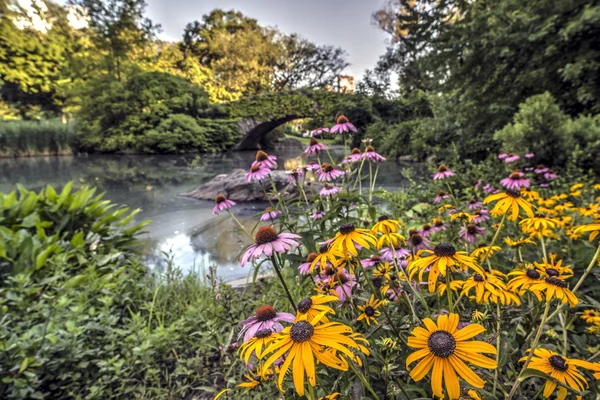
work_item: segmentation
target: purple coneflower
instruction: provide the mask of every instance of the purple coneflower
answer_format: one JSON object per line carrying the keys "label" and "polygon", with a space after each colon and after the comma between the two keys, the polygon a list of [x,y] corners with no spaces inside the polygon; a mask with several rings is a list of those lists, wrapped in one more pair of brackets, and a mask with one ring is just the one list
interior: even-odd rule
{"label": "purple coneflower", "polygon": [[452,205],[446,209],[448,215],[453,214],[457,212],[456,206]]}
{"label": "purple coneflower", "polygon": [[408,250],[401,247],[395,248],[397,247],[391,247],[387,248],[382,248],[379,252],[382,260],[391,262],[397,259],[402,260],[411,253]]}
{"label": "purple coneflower", "polygon": [[215,205],[213,209],[213,214],[217,214],[222,211],[226,210],[232,207],[237,204],[234,201],[226,199],[227,198],[223,195],[217,195],[215,199]]}
{"label": "purple coneflower", "polygon": [[321,166],[318,164],[314,162],[310,162],[303,168],[307,171],[315,171],[320,170]]}
{"label": "purple coneflower", "polygon": [[258,165],[265,168],[273,169],[277,168],[277,162],[276,164],[277,157],[272,155],[268,155],[265,151],[259,150],[256,154],[255,160],[252,165]]}
{"label": "purple coneflower", "polygon": [[474,187],[476,190],[479,189],[480,185],[481,187],[482,181],[483,180],[479,179],[475,182]]}
{"label": "purple coneflower", "polygon": [[505,153],[501,153],[499,154],[498,155],[498,159],[502,160],[507,158],[508,155]]}
{"label": "purple coneflower", "polygon": [[323,134],[324,133],[329,133],[329,128],[321,127],[323,128],[318,128],[310,132],[311,136],[319,136]]}
{"label": "purple coneflower", "polygon": [[549,184],[547,183],[543,183],[539,185],[541,188],[548,188],[549,186]]}
{"label": "purple coneflower", "polygon": [[328,184],[324,184],[326,185],[320,190],[320,196],[324,197],[331,196],[335,195],[341,191],[341,188],[336,186],[329,186]]}
{"label": "purple coneflower", "polygon": [[368,161],[376,163],[385,161],[386,159],[375,151],[373,147],[369,145],[370,146],[367,146],[364,153],[363,154],[363,158]]}
{"label": "purple coneflower", "polygon": [[516,161],[520,159],[520,156],[519,156],[515,154],[509,153],[505,159],[504,158],[505,163],[511,163]]}
{"label": "purple coneflower", "polygon": [[304,152],[307,156],[311,156],[313,154],[318,154],[319,152],[327,150],[327,146],[318,142],[318,140],[313,137],[310,140],[309,146]]}
{"label": "purple coneflower", "polygon": [[[312,252],[308,254],[306,262],[299,265],[298,269],[300,274],[304,275],[308,275],[310,272],[310,267],[312,263],[318,255],[317,253],[313,252]],[[314,266],[317,267],[321,263],[319,262]]]}
{"label": "purple coneflower", "polygon": [[530,186],[530,182],[529,179],[525,178],[523,173],[517,171],[513,171],[508,177],[501,180],[500,183],[502,186],[508,189],[519,189],[524,187],[526,188]]}
{"label": "purple coneflower", "polygon": [[371,255],[370,258],[361,260],[361,263],[364,268],[367,268],[376,266],[380,264],[382,260],[380,256],[376,255]]}
{"label": "purple coneflower", "polygon": [[258,230],[255,236],[255,243],[246,249],[243,254],[240,262],[243,267],[247,262],[263,256],[271,257],[275,253],[283,253],[289,250],[293,247],[299,246],[299,242],[297,240],[301,239],[300,235],[288,233],[282,233],[278,234],[271,226],[266,226],[258,229]]}
{"label": "purple coneflower", "polygon": [[311,218],[314,220],[316,220],[324,218],[325,214],[323,211],[319,210],[317,211],[311,215]]}
{"label": "purple coneflower", "polygon": [[333,180],[344,175],[344,172],[338,169],[336,169],[330,164],[323,163],[320,171],[318,180],[321,181],[328,181],[328,182]]}
{"label": "purple coneflower", "polygon": [[469,224],[465,227],[461,227],[459,235],[462,239],[471,244],[475,244],[477,237],[485,233],[485,229],[474,224]]}
{"label": "purple coneflower", "polygon": [[524,156],[525,158],[530,159],[535,157],[534,153],[526,153]]}
{"label": "purple coneflower", "polygon": [[445,165],[443,164],[438,167],[438,171],[433,177],[434,180],[442,180],[448,177],[454,176],[455,174]]}
{"label": "purple coneflower", "polygon": [[363,160],[363,154],[360,149],[356,147],[352,149],[351,154],[346,157],[342,162],[343,163],[352,163]]}
{"label": "purple coneflower", "polygon": [[303,169],[301,166],[290,171],[285,171],[288,175],[288,184],[291,184],[296,183],[298,178],[304,175]]}
{"label": "purple coneflower", "polygon": [[444,230],[448,229],[447,228],[444,222],[441,218],[435,218],[433,221],[433,230],[435,230],[437,232]]}
{"label": "purple coneflower", "polygon": [[282,211],[276,210],[271,207],[267,207],[260,217],[260,220],[264,222],[265,221],[271,221],[275,219],[279,216],[282,215]]}
{"label": "purple coneflower", "polygon": [[549,168],[548,168],[541,164],[540,164],[538,165],[537,165],[534,171],[537,174],[543,174],[549,171]]}
{"label": "purple coneflower", "polygon": [[469,206],[469,210],[473,210],[478,209],[482,207],[483,203],[479,201],[475,198],[473,198],[469,200],[468,205]]}
{"label": "purple coneflower", "polygon": [[543,175],[546,180],[553,180],[558,178],[558,176],[552,169],[548,169],[548,171]]}
{"label": "purple coneflower", "polygon": [[333,289],[335,295],[338,297],[339,305],[340,306],[350,297],[352,292],[352,288],[357,285],[356,279],[355,275],[348,273],[346,269],[340,269],[337,273],[335,281],[337,283]]}
{"label": "purple coneflower", "polygon": [[438,203],[446,199],[450,198],[450,196],[443,191],[439,191],[438,195],[434,198],[434,203]]}
{"label": "purple coneflower", "polygon": [[498,192],[498,189],[495,188],[489,184],[485,184],[483,189],[486,194],[493,194]]}
{"label": "purple coneflower", "polygon": [[476,223],[480,223],[490,219],[489,212],[487,209],[481,209],[474,212],[472,222]]}
{"label": "purple coneflower", "polygon": [[409,236],[408,242],[412,250],[416,253],[417,251],[426,249],[430,247],[430,243],[428,238],[424,237],[421,235],[416,231],[411,229],[409,232],[410,238]]}
{"label": "purple coneflower", "polygon": [[425,224],[421,227],[423,228],[418,232],[421,236],[426,237],[430,236],[433,233],[437,231],[429,224]]}
{"label": "purple coneflower", "polygon": [[249,182],[256,181],[260,181],[270,174],[271,170],[268,168],[253,164],[250,169],[250,170],[246,175],[246,181]]}
{"label": "purple coneflower", "polygon": [[283,327],[279,321],[284,321],[289,323],[293,323],[295,319],[295,316],[289,313],[281,312],[277,312],[271,305],[264,305],[256,309],[256,314],[239,323],[243,326],[238,336],[238,338],[244,335],[243,341],[246,342],[252,338],[253,338],[256,332],[269,329],[273,332],[279,332],[283,330]]}
{"label": "purple coneflower", "polygon": [[357,131],[355,127],[352,123],[349,122],[348,118],[343,115],[342,115],[337,118],[336,123],[330,130],[330,133],[335,134],[340,134],[352,131],[355,132]]}

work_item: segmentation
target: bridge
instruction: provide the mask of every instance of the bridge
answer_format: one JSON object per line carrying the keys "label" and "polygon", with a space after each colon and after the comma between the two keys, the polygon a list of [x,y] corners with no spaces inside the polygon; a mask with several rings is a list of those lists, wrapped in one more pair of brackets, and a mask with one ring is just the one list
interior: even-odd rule
{"label": "bridge", "polygon": [[239,118],[238,127],[241,137],[240,141],[234,146],[234,150],[249,150],[256,149],[261,141],[270,131],[287,122],[302,118],[318,118],[335,120],[339,109],[340,99],[349,95],[322,90],[299,90],[297,91],[271,93],[244,98],[236,102],[228,103],[226,107],[232,118]]}

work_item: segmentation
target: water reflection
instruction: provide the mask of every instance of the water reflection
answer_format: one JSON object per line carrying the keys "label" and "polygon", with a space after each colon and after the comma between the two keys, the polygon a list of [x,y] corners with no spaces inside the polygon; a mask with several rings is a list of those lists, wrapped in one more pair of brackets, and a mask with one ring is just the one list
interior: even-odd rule
{"label": "water reflection", "polygon": [[[247,268],[240,268],[235,259],[243,248],[247,245],[248,239],[236,231],[236,225],[226,217],[215,217],[212,213],[212,202],[194,200],[178,197],[180,193],[188,192],[218,175],[228,173],[237,168],[247,169],[254,159],[254,151],[200,155],[171,155],[159,156],[137,155],[100,155],[77,157],[46,157],[11,159],[0,159],[0,192],[12,191],[18,182],[29,189],[38,190],[49,184],[60,190],[65,183],[72,180],[76,186],[88,185],[97,187],[99,192],[105,192],[107,198],[115,202],[142,209],[137,220],[150,219],[154,222],[148,226],[143,250],[148,258],[148,263],[158,268],[162,267],[163,252],[172,252],[176,264],[184,269],[201,268],[210,265],[218,266],[219,275],[228,280],[246,277],[249,272]],[[381,165],[377,183],[390,191],[406,184],[400,173],[400,167],[391,161]],[[236,215],[252,229],[257,220],[254,215],[264,209],[265,204],[247,203],[235,207]],[[279,167],[290,169],[307,162],[300,151],[272,152],[279,157]],[[338,148],[333,155],[339,159],[344,152]]]}

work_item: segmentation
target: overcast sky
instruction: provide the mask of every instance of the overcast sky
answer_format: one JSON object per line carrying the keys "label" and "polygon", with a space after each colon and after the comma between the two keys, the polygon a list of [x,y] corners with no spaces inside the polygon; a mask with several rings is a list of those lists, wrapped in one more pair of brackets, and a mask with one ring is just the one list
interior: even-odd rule
{"label": "overcast sky", "polygon": [[373,68],[381,54],[385,51],[387,35],[371,23],[371,14],[383,6],[385,0],[146,0],[148,4],[147,15],[153,22],[161,24],[163,32],[158,37],[171,41],[180,40],[186,24],[195,20],[200,20],[202,15],[207,14],[216,7],[226,10],[234,9],[258,20],[262,26],[275,26],[286,34],[297,33],[320,45],[326,44],[342,47],[348,54],[348,59],[351,64],[344,72],[360,79],[365,69]]}

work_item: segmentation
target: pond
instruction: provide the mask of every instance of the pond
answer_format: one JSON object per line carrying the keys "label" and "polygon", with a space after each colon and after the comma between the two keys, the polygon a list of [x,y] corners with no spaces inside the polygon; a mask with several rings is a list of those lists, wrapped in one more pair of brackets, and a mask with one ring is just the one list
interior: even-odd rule
{"label": "pond", "polygon": [[[240,252],[247,245],[248,239],[236,232],[236,226],[228,216],[214,216],[212,212],[213,202],[184,198],[177,195],[190,191],[220,174],[226,174],[237,168],[248,169],[256,152],[233,152],[228,153],[193,155],[98,155],[89,156],[0,159],[0,192],[12,191],[18,182],[31,190],[38,190],[49,184],[59,189],[71,179],[77,187],[86,185],[98,187],[98,192],[106,192],[105,197],[117,203],[142,209],[136,220],[149,219],[153,221],[146,229],[143,251],[149,267],[162,268],[165,263],[165,253],[173,257],[175,265],[185,270],[201,270],[211,265],[217,268],[218,275],[225,281],[247,278],[250,271],[248,267],[240,267],[236,259]],[[403,167],[389,160],[381,165],[377,184],[387,190],[397,190],[408,183],[399,172]],[[258,220],[256,216],[267,205],[259,203],[242,203],[235,207],[236,216],[251,228]],[[287,169],[306,163],[299,150],[291,151],[273,151],[278,156],[278,168]],[[344,150],[336,149],[334,155],[341,159]]]}

